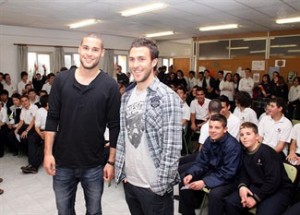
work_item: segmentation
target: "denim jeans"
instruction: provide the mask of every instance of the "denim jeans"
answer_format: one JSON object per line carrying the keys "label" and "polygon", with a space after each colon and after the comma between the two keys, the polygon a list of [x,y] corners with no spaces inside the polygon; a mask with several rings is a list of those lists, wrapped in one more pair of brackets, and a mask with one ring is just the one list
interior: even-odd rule
{"label": "denim jeans", "polygon": [[150,189],[138,187],[133,185],[129,183],[124,183],[124,189],[125,193],[126,201],[128,205],[131,215],[174,215],[173,192],[167,193],[164,194],[164,196],[160,196],[152,192]]}
{"label": "denim jeans", "polygon": [[56,169],[56,174],[53,178],[53,186],[56,198],[56,203],[59,215],[75,215],[75,200],[77,188],[78,183],[80,182],[84,192],[85,201],[86,205],[86,215],[102,215],[101,204],[101,198],[103,191],[103,167],[99,166],[94,168],[84,169],[74,169],[57,166]]}

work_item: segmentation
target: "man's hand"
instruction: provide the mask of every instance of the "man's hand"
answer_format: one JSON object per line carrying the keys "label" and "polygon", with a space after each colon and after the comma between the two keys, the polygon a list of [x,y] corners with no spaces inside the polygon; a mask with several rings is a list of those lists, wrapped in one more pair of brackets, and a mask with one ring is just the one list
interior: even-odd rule
{"label": "man's hand", "polygon": [[103,178],[104,180],[110,182],[114,177],[114,166],[111,166],[113,165],[107,163],[104,168],[103,171],[103,175],[104,173]]}
{"label": "man's hand", "polygon": [[192,175],[187,175],[187,176],[183,178],[183,183],[184,185],[188,185],[192,179]]}
{"label": "man's hand", "polygon": [[199,180],[191,183],[190,182],[189,189],[196,190],[202,190],[205,186],[205,184],[203,180]]}
{"label": "man's hand", "polygon": [[239,193],[241,200],[241,202],[243,206],[243,207],[247,207],[248,201],[249,196],[253,196],[253,194],[247,187],[243,186],[241,188],[240,186]]}
{"label": "man's hand", "polygon": [[54,176],[56,173],[55,163],[55,159],[53,155],[45,155],[44,158],[44,168],[46,172],[50,175]]}

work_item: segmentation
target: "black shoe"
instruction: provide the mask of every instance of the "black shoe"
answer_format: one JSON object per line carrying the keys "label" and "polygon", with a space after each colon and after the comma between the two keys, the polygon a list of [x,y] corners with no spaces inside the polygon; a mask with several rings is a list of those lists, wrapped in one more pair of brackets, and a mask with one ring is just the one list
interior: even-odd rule
{"label": "black shoe", "polygon": [[0,195],[4,193],[4,190],[0,189]]}
{"label": "black shoe", "polygon": [[172,197],[176,200],[179,200],[179,195],[175,195]]}
{"label": "black shoe", "polygon": [[27,166],[23,166],[19,169],[23,170],[31,167],[33,166],[29,164]]}
{"label": "black shoe", "polygon": [[0,178],[0,183],[4,181],[2,180],[4,179]]}
{"label": "black shoe", "polygon": [[37,174],[38,170],[38,169],[32,166],[29,167],[24,169],[22,169],[22,172],[25,174]]}

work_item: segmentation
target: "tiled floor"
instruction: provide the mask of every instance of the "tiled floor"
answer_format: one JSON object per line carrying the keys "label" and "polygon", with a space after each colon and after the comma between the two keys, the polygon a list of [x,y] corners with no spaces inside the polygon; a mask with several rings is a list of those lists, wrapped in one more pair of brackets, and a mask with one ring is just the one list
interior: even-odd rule
{"label": "tiled floor", "polygon": [[[0,184],[0,188],[6,191],[0,197],[0,215],[55,215],[57,214],[54,195],[52,188],[52,177],[47,175],[44,170],[40,167],[38,174],[32,174],[24,175],[19,168],[27,164],[27,158],[24,156],[20,156],[14,157],[10,154],[5,154],[4,158],[0,158],[0,177],[5,180]],[[126,204],[123,191],[122,186],[117,186],[114,184],[109,188],[106,183],[102,202],[103,212],[104,215],[128,215],[130,214]],[[76,200],[76,209],[77,215],[85,215],[85,208],[83,194],[80,184],[78,188]],[[175,201],[175,215],[178,215],[178,201]],[[176,187],[175,192],[178,190]]]}

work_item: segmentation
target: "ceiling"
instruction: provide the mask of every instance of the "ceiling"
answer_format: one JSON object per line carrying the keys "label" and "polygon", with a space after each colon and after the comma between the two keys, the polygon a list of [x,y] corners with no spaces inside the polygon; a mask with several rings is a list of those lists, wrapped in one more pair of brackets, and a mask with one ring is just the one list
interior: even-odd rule
{"label": "ceiling", "polygon": [[[202,36],[222,34],[228,34],[282,30],[295,29],[300,29],[300,23],[280,25],[275,23],[275,19],[296,16],[300,16],[300,0],[163,0],[159,1],[145,0],[0,0],[0,25],[7,25],[39,28],[91,32],[98,32],[103,34],[135,37],[142,36],[148,33],[173,30],[176,35],[154,38],[157,40],[171,40],[184,41],[194,36]],[[121,17],[120,11],[134,7],[157,2],[165,2],[169,7],[154,12],[128,17]],[[231,24],[229,23],[236,23],[240,25],[239,29],[207,32],[200,32],[197,28],[209,25]],[[91,18],[99,19],[103,21],[93,26],[76,29],[68,29],[68,24]]]}

